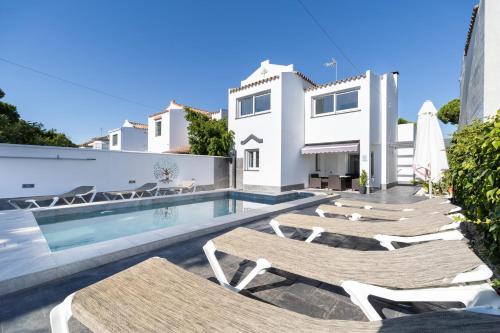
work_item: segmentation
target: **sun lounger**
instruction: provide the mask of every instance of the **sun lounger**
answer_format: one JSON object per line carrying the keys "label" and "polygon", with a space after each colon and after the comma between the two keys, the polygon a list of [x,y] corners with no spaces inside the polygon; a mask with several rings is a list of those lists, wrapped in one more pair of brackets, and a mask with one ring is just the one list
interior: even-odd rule
{"label": "sun lounger", "polygon": [[324,217],[328,214],[338,216],[344,216],[349,219],[354,221],[363,220],[374,220],[372,219],[380,220],[395,221],[407,219],[412,217],[444,215],[437,211],[395,211],[367,209],[348,207],[339,207],[334,205],[324,204],[317,208],[316,212],[319,216]]}
{"label": "sun lounger", "polygon": [[[68,192],[55,196],[40,196],[17,198],[8,200],[8,203],[13,207],[17,209],[23,209],[19,205],[19,203],[24,203],[29,205],[25,209],[33,208],[41,208],[40,203],[42,201],[51,201],[48,207],[52,207],[61,200],[65,203],[69,205],[74,203],[76,199],[80,199],[85,203],[89,203],[93,202],[96,192],[95,186],[80,186],[75,188]],[[91,196],[87,201],[85,198],[86,196]]]}
{"label": "sun lounger", "polygon": [[[325,283],[340,286],[349,293],[352,301],[359,306],[370,320],[381,320],[380,316],[367,298],[371,295],[399,302],[461,302],[467,307],[494,304],[500,308],[500,298],[489,284],[483,283],[492,276],[492,271],[461,241],[439,241],[420,244],[391,251],[360,251],[329,247],[323,245],[292,240],[244,228],[238,228],[206,243],[203,249],[219,283],[229,289],[236,291],[242,290],[260,273],[272,267],[279,270]],[[230,285],[215,255],[217,251],[255,262],[257,266],[236,286]],[[484,282],[477,284],[458,286],[468,282]]]}
{"label": "sun lounger", "polygon": [[380,245],[390,250],[395,250],[393,242],[410,243],[414,243],[435,240],[459,240],[463,239],[462,233],[457,230],[451,230],[459,227],[459,222],[453,222],[447,217],[443,215],[421,216],[402,221],[376,222],[358,222],[354,223],[348,222],[342,219],[328,218],[297,214],[283,214],[274,218],[270,221],[270,225],[278,236],[285,237],[280,226],[290,227],[300,229],[310,230],[312,232],[305,241],[311,242],[324,233],[340,234],[350,236],[373,238],[379,241]]}
{"label": "sun lounger", "polygon": [[133,199],[135,197],[143,197],[147,192],[150,196],[154,196],[158,195],[159,187],[158,183],[145,183],[145,184],[133,190],[115,191],[111,191],[103,192],[104,197],[108,200],[112,200],[114,198],[119,198],[125,200],[127,195],[130,197],[127,199]]}
{"label": "sun lounger", "polygon": [[355,333],[396,332],[420,332],[424,331],[485,333],[495,331],[500,325],[500,316],[476,312],[488,310],[495,314],[494,309],[480,309],[441,311],[373,322],[317,319],[268,304],[226,290],[161,258],[152,258],[74,293],[67,297],[64,302],[54,308],[50,314],[52,333],[68,333],[68,319],[74,317],[93,332],[209,332],[219,333],[234,332],[275,332],[286,333],[299,331],[311,333],[316,332],[351,332]]}
{"label": "sun lounger", "polygon": [[373,209],[403,212],[416,211],[436,211],[444,214],[453,213],[460,211],[461,207],[451,204],[448,200],[444,200],[440,198],[427,199],[415,203],[407,204],[394,204],[376,203],[354,200],[346,198],[335,199],[335,205],[342,207]]}
{"label": "sun lounger", "polygon": [[166,188],[167,190],[176,192],[177,193],[184,193],[184,191],[190,192],[188,191],[196,192],[196,183],[194,179],[192,180],[186,180],[181,182],[180,185]]}

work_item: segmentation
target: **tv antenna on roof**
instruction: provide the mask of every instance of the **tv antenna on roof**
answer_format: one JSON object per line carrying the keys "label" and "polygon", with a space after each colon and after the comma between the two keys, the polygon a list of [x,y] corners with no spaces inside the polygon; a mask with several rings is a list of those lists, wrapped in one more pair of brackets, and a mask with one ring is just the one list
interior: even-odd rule
{"label": "tv antenna on roof", "polygon": [[336,75],[335,79],[337,82],[337,69],[338,65],[336,59],[332,58],[330,62],[327,62],[323,65],[326,67],[335,67],[335,77]]}

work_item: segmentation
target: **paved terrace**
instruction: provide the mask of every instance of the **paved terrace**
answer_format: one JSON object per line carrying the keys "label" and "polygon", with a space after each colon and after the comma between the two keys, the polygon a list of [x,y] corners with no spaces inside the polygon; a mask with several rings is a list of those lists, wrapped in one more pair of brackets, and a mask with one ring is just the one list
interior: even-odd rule
{"label": "paved terrace", "polygon": [[[78,273],[74,275],[9,295],[0,298],[0,333],[25,332],[49,332],[49,311],[69,294],[153,256],[162,257],[194,273],[216,282],[211,269],[202,251],[202,247],[207,241],[221,233],[200,237],[158,250],[117,261],[103,266]],[[245,295],[284,308],[314,317],[326,319],[367,320],[362,312],[350,300],[340,288],[293,276],[271,271],[256,278],[246,290]],[[396,187],[386,191],[382,191],[359,197],[371,201],[407,203],[420,200],[410,195],[416,190],[412,187]],[[367,239],[351,239],[338,235],[320,238],[324,244],[364,250],[383,250],[377,242]],[[239,281],[252,267],[252,263],[244,262],[237,258],[221,255],[220,260],[228,278],[234,283]],[[437,304],[401,305],[391,305],[377,299],[378,303],[387,307],[383,313],[388,317],[400,316],[405,313],[415,313],[437,308]],[[268,226],[269,218],[245,225],[245,227],[271,233],[272,229]],[[89,332],[82,324],[73,319],[69,322],[71,332]],[[300,213],[314,215],[314,208],[299,211]],[[298,233],[289,232],[289,237],[302,238]],[[350,198],[356,194],[349,194]]]}

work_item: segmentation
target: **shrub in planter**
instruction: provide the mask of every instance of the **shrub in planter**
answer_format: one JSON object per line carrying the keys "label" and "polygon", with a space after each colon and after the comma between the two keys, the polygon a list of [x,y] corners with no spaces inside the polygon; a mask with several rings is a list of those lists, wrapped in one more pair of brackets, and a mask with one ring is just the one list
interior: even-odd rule
{"label": "shrub in planter", "polygon": [[365,194],[366,193],[367,175],[367,174],[365,170],[362,170],[360,175],[359,182],[360,187],[359,191],[361,194]]}
{"label": "shrub in planter", "polygon": [[463,213],[467,219],[476,223],[483,232],[485,245],[489,250],[490,254],[500,258],[500,109],[494,118],[483,123],[477,121],[455,132],[453,136],[452,143],[448,151],[449,174],[455,200],[463,209]]}

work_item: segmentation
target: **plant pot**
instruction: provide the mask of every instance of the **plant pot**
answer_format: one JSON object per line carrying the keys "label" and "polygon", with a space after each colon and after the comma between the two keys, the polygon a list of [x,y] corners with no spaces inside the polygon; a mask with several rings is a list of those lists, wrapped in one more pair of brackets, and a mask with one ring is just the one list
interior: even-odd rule
{"label": "plant pot", "polygon": [[360,194],[366,194],[366,186],[360,186],[359,191]]}

